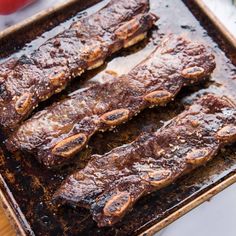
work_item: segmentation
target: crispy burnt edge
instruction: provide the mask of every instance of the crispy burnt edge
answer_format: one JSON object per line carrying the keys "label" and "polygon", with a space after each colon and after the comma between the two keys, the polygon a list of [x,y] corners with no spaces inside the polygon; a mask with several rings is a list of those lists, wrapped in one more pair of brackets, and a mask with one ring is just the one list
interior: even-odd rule
{"label": "crispy burnt edge", "polygon": [[[200,50],[201,56],[198,62],[194,62],[196,66],[188,66],[184,65],[180,66],[180,71],[175,72],[176,82],[180,77],[179,87],[173,91],[169,90],[169,91],[161,89],[144,93],[140,98],[140,94],[136,99],[139,101],[142,100],[142,105],[136,110],[127,108],[121,108],[110,111],[103,114],[93,114],[94,119],[83,118],[81,122],[77,122],[84,129],[79,132],[76,128],[74,132],[70,132],[66,135],[63,136],[63,139],[59,138],[53,138],[52,141],[57,140],[52,144],[42,144],[36,148],[38,150],[32,150],[32,146],[30,144],[30,150],[22,147],[22,145],[15,144],[19,141],[15,140],[16,134],[12,136],[14,138],[8,140],[7,145],[8,150],[12,151],[16,151],[18,148],[24,151],[34,153],[39,161],[49,168],[54,167],[60,167],[63,163],[67,163],[74,156],[86,146],[91,136],[96,132],[114,128],[116,126],[127,121],[146,107],[163,106],[175,98],[175,97],[182,87],[201,82],[208,78],[214,69],[215,65],[214,56],[209,48],[201,44],[197,44],[184,38],[184,37],[173,35],[168,35],[163,39],[162,44],[158,47],[145,59],[126,75],[119,76],[121,79],[128,76],[133,73],[137,73],[140,71],[145,70],[145,63],[148,63],[153,60],[160,54],[168,54],[173,52],[173,44],[179,44],[183,45],[187,44],[190,49],[194,48]],[[191,52],[189,56],[192,60],[196,56],[200,56],[195,51],[192,56]],[[111,75],[116,77],[115,81],[120,80],[115,75]],[[88,127],[86,131],[84,127]],[[154,55],[157,53],[158,51],[158,55]],[[163,83],[167,83],[165,80]]]}
{"label": "crispy burnt edge", "polygon": [[[132,16],[128,15],[129,19],[125,22],[122,21],[117,23],[117,26],[112,33],[109,39],[104,38],[100,43],[100,45],[89,45],[90,41],[83,51],[80,61],[76,61],[72,63],[79,65],[75,68],[70,68],[68,65],[70,58],[67,58],[67,62],[59,67],[55,65],[54,73],[51,66],[44,68],[38,60],[37,50],[29,56],[25,55],[18,59],[14,59],[14,64],[11,60],[0,66],[3,68],[0,72],[0,84],[2,93],[0,99],[0,109],[1,113],[0,120],[0,124],[3,131],[7,134],[11,133],[23,120],[25,120],[38,105],[42,101],[46,100],[54,94],[62,91],[72,79],[80,75],[86,70],[90,70],[102,65],[107,57],[121,49],[131,46],[142,40],[147,36],[147,32],[159,18],[155,15],[151,13],[146,13],[149,9],[149,0],[140,0],[138,6],[134,7]],[[19,86],[17,88],[5,89],[10,86],[4,82],[8,80],[9,75],[16,77],[21,76],[21,71],[19,67],[23,66],[30,67],[25,69],[29,76],[28,83],[31,84],[32,74],[36,79],[38,88],[34,86],[34,90],[29,85],[27,89],[23,89],[19,93]],[[44,48],[47,43],[56,50],[64,51],[63,45],[61,45],[60,40],[56,36],[43,44]],[[81,22],[86,23],[87,18],[89,22],[89,16],[72,24],[70,28],[66,31],[66,35],[70,32],[80,28]],[[112,10],[113,5],[118,3],[113,0],[100,10],[91,16],[98,15],[103,11],[106,13]],[[47,86],[38,79],[39,76],[47,78]],[[126,9],[126,4],[123,0],[118,7]],[[45,71],[45,75],[40,71],[40,75],[38,70]],[[103,29],[105,33],[111,29]],[[59,34],[60,38],[63,34],[63,33]],[[94,34],[93,29],[91,29],[93,35]],[[39,56],[44,57],[40,53]],[[74,58],[74,55],[69,55]],[[101,30],[103,27],[101,24]],[[51,72],[47,72],[49,69]]]}
{"label": "crispy burnt edge", "polygon": [[[53,201],[59,205],[64,204],[88,208],[93,216],[99,227],[112,226],[123,218],[126,213],[130,210],[140,197],[144,196],[167,186],[175,181],[180,177],[209,162],[218,153],[219,149],[236,141],[236,105],[228,99],[218,97],[212,94],[208,94],[196,102],[186,110],[166,124],[166,125],[154,133],[149,133],[141,136],[135,141],[130,144],[116,148],[104,155],[93,155],[90,161],[85,168],[69,176],[53,196]],[[116,180],[116,171],[123,171],[126,167],[131,169],[130,165],[139,163],[136,157],[141,159],[140,155],[150,152],[150,145],[154,148],[156,157],[152,156],[157,161],[157,165],[153,162],[147,162],[150,168],[148,171],[141,169],[128,173],[131,175],[125,175]],[[176,132],[176,140],[164,149],[158,144],[158,140],[162,143],[164,138],[175,135],[174,129]],[[185,136],[178,138],[179,133],[178,127],[183,126],[186,137]],[[100,168],[104,171],[114,171],[114,177],[109,176],[110,174],[99,173]],[[173,166],[165,164],[166,159],[176,160]],[[189,138],[187,144],[191,143],[191,147],[184,147],[185,143],[182,137]],[[203,141],[200,145],[195,139]],[[212,124],[209,124],[209,116]],[[132,178],[126,182],[128,177]],[[216,127],[214,121],[218,123]],[[187,132],[191,133],[188,137]],[[167,157],[164,155],[171,155]],[[181,146],[184,151],[182,152]]]}

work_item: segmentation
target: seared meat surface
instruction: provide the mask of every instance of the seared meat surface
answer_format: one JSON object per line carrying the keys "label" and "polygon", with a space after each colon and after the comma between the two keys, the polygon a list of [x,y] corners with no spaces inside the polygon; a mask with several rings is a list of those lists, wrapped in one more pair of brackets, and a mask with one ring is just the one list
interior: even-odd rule
{"label": "seared meat surface", "polygon": [[17,59],[12,59],[0,65],[0,124],[5,130],[8,128],[14,129],[21,121],[25,119],[40,102],[47,99],[52,95],[59,92],[64,89],[69,81],[83,72],[100,66],[108,56],[122,48],[130,46],[145,38],[147,32],[158,18],[149,12],[149,0],[112,0],[109,4],[96,13],[73,23],[69,29],[48,40],[34,52],[30,55],[25,55]]}
{"label": "seared meat surface", "polygon": [[84,147],[90,138],[95,132],[110,129],[128,120],[145,108],[148,107],[164,105],[173,99],[182,87],[193,83],[202,81],[210,75],[215,66],[214,56],[204,45],[190,41],[180,36],[170,35],[164,39],[157,49],[146,59],[125,75],[117,76],[114,74],[109,73],[96,82],[90,82],[83,88],[74,93],[68,98],[55,104],[48,108],[36,114],[22,125],[10,138],[7,143],[7,146],[10,151],[14,151],[18,149],[33,153],[41,163],[49,167],[63,163],[72,157]]}
{"label": "seared meat surface", "polygon": [[162,188],[174,182],[177,178],[210,161],[217,153],[221,147],[236,141],[236,107],[228,100],[211,95],[206,95],[196,102],[189,108],[173,119],[156,132],[146,134],[141,136],[135,141],[129,144],[114,149],[110,152],[104,155],[94,155],[85,168],[69,176],[59,190],[55,193],[54,198],[61,203],[66,203],[77,206],[89,208],[94,219],[100,227],[113,225],[123,217],[132,207],[139,198],[152,192]]}

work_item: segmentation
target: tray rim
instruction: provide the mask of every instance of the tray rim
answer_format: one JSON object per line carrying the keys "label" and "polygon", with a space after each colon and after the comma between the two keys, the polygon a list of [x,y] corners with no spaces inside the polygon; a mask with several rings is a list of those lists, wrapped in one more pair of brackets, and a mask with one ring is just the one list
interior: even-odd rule
{"label": "tray rim", "polygon": [[[55,5],[51,7],[41,11],[15,24],[1,31],[0,32],[0,40],[1,40],[7,36],[12,33],[36,22],[44,18],[45,17],[57,12],[78,1],[79,0],[67,0],[66,2],[62,3],[55,4]],[[99,0],[101,1],[103,0]]]}
{"label": "tray rim", "polygon": [[[30,226],[23,213],[17,203],[14,197],[11,193],[1,173],[0,175],[0,205],[3,209],[4,213],[8,219],[9,223],[15,231],[16,235],[23,236],[33,236],[35,235]],[[11,205],[18,206],[15,208]]]}
{"label": "tray rim", "polygon": [[236,50],[236,38],[224,25],[210,9],[204,2],[203,0],[195,0],[196,4],[198,5],[202,12],[204,12],[206,15],[215,26],[222,34]]}
{"label": "tray rim", "polygon": [[168,216],[159,222],[155,224],[146,230],[139,234],[139,236],[151,236],[181,217],[195,208],[204,202],[210,199],[220,192],[236,182],[236,174],[233,174],[221,182],[217,184],[212,188],[208,190],[204,193],[199,196]]}
{"label": "tray rim", "polygon": [[[149,236],[153,235],[160,230],[170,224],[196,207],[202,203],[208,200],[223,190],[231,185],[236,182],[236,173],[235,173],[213,187],[191,201],[159,222],[155,224],[139,234],[141,236]],[[17,212],[13,205],[18,206],[18,205],[14,197],[11,193],[1,173],[0,176],[0,204],[9,221],[18,236],[33,236],[35,235],[24,215],[20,208],[17,206]],[[74,3],[79,0],[68,0],[63,3],[59,3],[45,10],[43,10],[24,20],[7,28],[0,32],[0,40],[1,40],[12,33],[32,24],[52,14],[57,12]],[[236,39],[216,17],[213,13],[205,4],[202,0],[194,0],[200,8],[213,23],[218,30],[224,35],[227,41],[236,49]]]}

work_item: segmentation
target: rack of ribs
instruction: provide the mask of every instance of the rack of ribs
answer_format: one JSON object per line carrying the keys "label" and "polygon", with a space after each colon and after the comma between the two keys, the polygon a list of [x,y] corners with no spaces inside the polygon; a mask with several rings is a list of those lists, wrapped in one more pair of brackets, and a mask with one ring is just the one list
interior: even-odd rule
{"label": "rack of ribs", "polygon": [[40,102],[45,100],[54,94],[63,90],[66,86],[74,77],[78,76],[86,70],[91,70],[101,65],[107,57],[121,49],[128,47],[142,40],[158,18],[153,14],[148,12],[149,8],[149,0],[118,0],[120,1],[112,0],[103,8],[99,11],[72,24],[69,29],[48,40],[30,55],[24,55],[17,59],[12,59],[0,65],[0,124],[4,130],[16,128],[32,111]]}
{"label": "rack of ribs", "polygon": [[132,207],[139,198],[152,192],[160,189],[174,182],[177,178],[210,161],[217,153],[221,147],[236,141],[236,108],[230,101],[211,94],[205,96],[196,102],[186,110],[155,132],[142,135],[132,143],[114,149],[108,153],[103,155],[93,155],[91,159],[85,168],[76,172],[67,178],[63,184],[54,195],[54,200],[61,204],[65,203],[90,209],[94,219],[100,227],[113,225],[120,220]]}
{"label": "rack of ribs", "polygon": [[215,66],[214,57],[205,45],[190,41],[180,36],[170,35],[164,39],[160,45],[150,56],[135,67],[126,75],[117,76],[113,73],[108,73],[97,82],[92,83],[88,82],[87,86],[79,90],[66,99],[55,104],[40,112],[27,121],[8,139],[7,146],[8,150],[13,152],[19,149],[26,152],[34,154],[40,162],[49,167],[60,165],[67,161],[81,150],[87,143],[90,138],[95,132],[110,129],[126,121],[134,116],[146,107],[159,106],[163,106],[173,99],[183,86],[191,85],[193,83],[202,81],[210,75]]}

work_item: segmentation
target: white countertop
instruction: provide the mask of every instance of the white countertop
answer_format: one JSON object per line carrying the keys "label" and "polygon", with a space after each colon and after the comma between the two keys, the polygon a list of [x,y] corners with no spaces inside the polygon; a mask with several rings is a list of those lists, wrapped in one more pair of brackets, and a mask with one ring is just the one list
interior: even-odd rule
{"label": "white countertop", "polygon": [[202,0],[208,7],[218,18],[221,22],[221,23],[225,25],[225,26],[231,33],[235,38],[236,36],[236,0],[234,0],[235,2],[235,6],[232,5],[233,0]]}
{"label": "white countertop", "polygon": [[154,236],[235,236],[236,234],[236,184],[232,185],[220,193],[215,196],[209,201],[202,204],[188,213],[165,228],[156,234]]}

